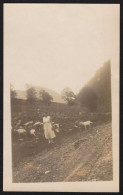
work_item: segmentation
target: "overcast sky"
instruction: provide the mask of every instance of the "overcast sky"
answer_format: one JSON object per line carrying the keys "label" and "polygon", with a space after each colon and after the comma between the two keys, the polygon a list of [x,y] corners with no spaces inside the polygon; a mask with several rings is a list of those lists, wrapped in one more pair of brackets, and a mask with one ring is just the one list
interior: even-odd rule
{"label": "overcast sky", "polygon": [[25,83],[46,87],[59,92],[64,88],[68,86],[76,93],[88,82],[95,73],[97,69],[101,67],[104,63],[106,61],[112,58],[113,52],[118,43],[119,30],[118,13],[119,8],[118,5],[89,5],[85,4],[83,5],[79,4],[77,5],[73,4],[67,5],[63,4],[59,5],[55,4],[50,5],[42,4],[4,4],[4,65],[11,82],[14,85],[15,89],[24,89]]}

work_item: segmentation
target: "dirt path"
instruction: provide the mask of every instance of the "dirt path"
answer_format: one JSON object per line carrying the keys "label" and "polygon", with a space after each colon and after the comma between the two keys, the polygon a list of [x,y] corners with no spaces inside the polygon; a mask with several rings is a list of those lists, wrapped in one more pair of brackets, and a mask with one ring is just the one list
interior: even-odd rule
{"label": "dirt path", "polygon": [[18,163],[16,167],[13,168],[13,182],[51,182],[74,181],[107,181],[112,180],[112,146],[111,123],[107,123],[102,125],[91,128],[88,130],[84,130],[83,132],[79,132],[66,134],[56,140],[58,142],[51,146],[47,147],[41,152],[35,155],[25,158],[22,162]]}

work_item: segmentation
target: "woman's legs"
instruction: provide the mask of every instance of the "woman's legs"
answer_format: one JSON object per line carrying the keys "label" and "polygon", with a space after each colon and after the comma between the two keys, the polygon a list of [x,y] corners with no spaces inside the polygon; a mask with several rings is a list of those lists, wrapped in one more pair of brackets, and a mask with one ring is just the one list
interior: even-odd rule
{"label": "woman's legs", "polygon": [[53,139],[48,139],[49,144],[52,143],[54,143]]}
{"label": "woman's legs", "polygon": [[50,141],[52,140],[48,139],[49,144],[52,142]]}
{"label": "woman's legs", "polygon": [[53,139],[51,139],[51,143],[54,143]]}

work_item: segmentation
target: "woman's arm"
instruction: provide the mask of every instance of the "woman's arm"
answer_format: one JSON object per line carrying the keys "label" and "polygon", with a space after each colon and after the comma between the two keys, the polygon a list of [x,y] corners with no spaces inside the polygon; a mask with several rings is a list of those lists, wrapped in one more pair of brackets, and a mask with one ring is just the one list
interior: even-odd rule
{"label": "woman's arm", "polygon": [[50,116],[50,121],[52,124],[52,120]]}
{"label": "woman's arm", "polygon": [[44,116],[43,119],[43,126],[45,122],[44,121]]}

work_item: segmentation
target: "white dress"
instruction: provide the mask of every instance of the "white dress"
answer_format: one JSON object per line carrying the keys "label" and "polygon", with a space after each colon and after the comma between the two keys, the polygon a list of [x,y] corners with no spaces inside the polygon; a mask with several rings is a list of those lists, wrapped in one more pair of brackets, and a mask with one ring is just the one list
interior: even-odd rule
{"label": "white dress", "polygon": [[48,117],[43,117],[43,121],[44,125],[43,124],[44,130],[44,134],[46,139],[53,139],[55,136],[56,138],[56,136],[53,130],[52,131],[52,126],[50,118],[50,116],[46,116]]}

